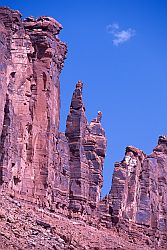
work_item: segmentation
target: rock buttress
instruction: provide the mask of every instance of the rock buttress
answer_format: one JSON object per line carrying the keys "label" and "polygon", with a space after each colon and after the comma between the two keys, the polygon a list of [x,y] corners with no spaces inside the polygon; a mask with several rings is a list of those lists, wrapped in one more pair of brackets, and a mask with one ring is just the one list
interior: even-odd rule
{"label": "rock buttress", "polygon": [[[167,228],[167,195],[166,197],[167,189],[167,136],[160,136],[159,139],[158,144],[151,155],[146,156],[142,151],[133,147],[127,147],[123,161],[115,164],[111,190],[107,198],[108,213],[110,214],[112,223],[113,225],[117,225],[118,228],[122,228],[135,238],[138,233],[138,238],[144,239],[151,247],[164,247],[166,250],[167,244],[167,236],[166,232]],[[107,208],[104,212],[107,213]],[[150,239],[146,239],[147,236]]]}
{"label": "rock buttress", "polygon": [[143,152],[140,150],[131,146],[130,146],[125,149],[127,150],[126,151],[125,156],[122,162],[119,162],[115,164],[114,172],[112,182],[112,187],[109,196],[112,202],[111,206],[113,223],[117,223],[120,217],[122,217],[126,218],[131,221],[135,221],[136,212],[138,199],[139,184],[140,174],[142,170],[142,166],[143,162],[145,156]]}
{"label": "rock buttress", "polygon": [[0,8],[1,46],[1,69],[0,74],[3,84],[1,90],[1,117],[0,124],[1,138],[0,147],[1,151],[0,168],[0,173],[1,185],[8,188],[11,192],[19,194],[31,199],[34,198],[40,202],[46,197],[47,187],[51,185],[52,180],[48,172],[55,168],[55,148],[59,135],[60,92],[59,75],[63,66],[66,50],[66,45],[59,40],[58,34],[62,26],[52,18],[46,17],[41,17],[37,19],[31,18],[27,18],[23,23],[19,11],[13,11],[7,8]]}

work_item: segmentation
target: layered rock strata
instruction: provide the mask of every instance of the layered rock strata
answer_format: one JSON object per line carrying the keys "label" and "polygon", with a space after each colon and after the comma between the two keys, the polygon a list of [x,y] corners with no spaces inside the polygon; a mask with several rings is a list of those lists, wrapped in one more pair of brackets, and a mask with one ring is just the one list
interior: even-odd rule
{"label": "layered rock strata", "polygon": [[74,212],[90,215],[91,211],[95,209],[97,204],[100,200],[100,194],[102,186],[102,173],[104,160],[106,149],[106,143],[105,134],[100,122],[101,120],[101,112],[99,112],[97,118],[93,119],[89,125],[85,115],[85,108],[82,99],[82,83],[83,82],[79,81],[76,86],[72,99],[71,103],[70,110],[67,120],[66,131],[66,136],[68,140],[70,152],[70,174],[71,172],[70,181],[70,209]]}
{"label": "layered rock strata", "polygon": [[[62,27],[57,21],[50,17],[40,17],[37,19],[30,17],[22,21],[20,12],[4,8],[0,8],[1,32],[1,65],[0,69],[1,83],[1,111],[0,130],[1,134],[0,147],[0,182],[2,190],[6,190],[12,195],[35,203],[39,205],[65,214],[71,216],[75,213],[77,217],[79,216],[90,214],[90,209],[95,209],[100,197],[100,192],[102,185],[102,170],[106,147],[106,142],[104,132],[100,124],[100,120],[88,125],[84,111],[84,107],[82,99],[82,83],[79,81],[76,86],[73,96],[69,115],[67,121],[66,135],[59,132],[60,108],[60,87],[59,76],[64,63],[67,50],[67,46],[57,37]],[[92,208],[89,207],[93,204]]]}
{"label": "layered rock strata", "polygon": [[60,85],[59,76],[64,64],[67,48],[66,44],[60,41],[58,35],[62,27],[57,21],[50,17],[43,16],[37,19],[30,17],[22,21],[20,12],[1,7],[0,12],[0,106],[0,190],[3,195],[9,195],[15,199],[23,200],[34,206],[38,206],[55,214],[58,213],[64,216],[86,222],[97,227],[106,227],[117,231],[135,242],[137,238],[144,244],[156,249],[167,249],[167,243],[167,145],[167,136],[160,136],[158,144],[148,157],[144,152],[132,146],[126,148],[125,156],[122,161],[115,164],[111,190],[105,198],[99,199],[103,182],[102,172],[106,150],[106,143],[105,132],[101,125],[102,114],[99,110],[96,118],[92,120],[89,125],[85,115],[85,109],[82,98],[82,91],[83,85],[81,81],[77,83],[73,94],[64,134],[59,131],[60,113]]}
{"label": "layered rock strata", "polygon": [[113,176],[112,187],[110,192],[107,198],[110,210],[111,218],[113,224],[120,228],[124,227],[124,222],[126,225],[126,231],[131,230],[136,232],[142,232],[150,237],[148,244],[159,247],[164,247],[166,250],[167,244],[167,236],[166,232],[167,228],[167,159],[166,151],[167,147],[167,136],[159,136],[158,144],[153,151],[153,153],[147,156],[142,151],[131,146],[126,148],[125,156],[122,162],[116,163]]}
{"label": "layered rock strata", "polygon": [[33,18],[28,18],[23,22],[21,19],[21,14],[17,11],[13,11],[7,8],[1,8],[0,12],[1,28],[2,32],[1,39],[2,54],[1,67],[2,74],[1,91],[1,120],[0,126],[1,135],[0,148],[1,154],[0,158],[1,178],[1,185],[15,194],[16,193],[31,200],[35,199],[36,202],[43,203],[46,197],[48,197],[47,193],[52,183],[52,178],[57,178],[50,175],[51,170],[56,167],[54,163],[58,152],[54,147],[58,144],[60,101],[60,90],[59,75],[62,68],[66,52],[66,45],[60,41],[57,36],[62,26],[53,19],[48,17],[41,17],[36,20]]}

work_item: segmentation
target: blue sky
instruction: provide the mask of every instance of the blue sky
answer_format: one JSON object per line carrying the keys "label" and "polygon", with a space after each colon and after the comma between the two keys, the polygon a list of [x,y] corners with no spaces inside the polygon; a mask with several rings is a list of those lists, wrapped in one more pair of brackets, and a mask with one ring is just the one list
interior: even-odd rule
{"label": "blue sky", "polygon": [[0,0],[0,6],[7,6],[20,11],[24,17],[32,15],[34,16],[47,15],[52,16],[58,20],[64,27],[60,35],[61,39],[68,44],[68,53],[64,68],[61,75],[61,130],[64,131],[66,118],[68,114],[72,93],[79,78],[84,82],[84,99],[88,121],[95,117],[99,109],[103,112],[102,124],[105,129],[108,143],[107,152],[104,169],[104,183],[102,195],[106,194],[110,188],[114,162],[122,160],[126,146],[133,145],[141,149],[146,153],[149,154],[155,146],[159,135],[163,134],[167,134],[167,97],[167,17],[166,13],[167,9],[167,1],[159,0],[114,0],[50,0],[46,1],[42,0],[38,1],[26,0],[19,1],[13,0]]}

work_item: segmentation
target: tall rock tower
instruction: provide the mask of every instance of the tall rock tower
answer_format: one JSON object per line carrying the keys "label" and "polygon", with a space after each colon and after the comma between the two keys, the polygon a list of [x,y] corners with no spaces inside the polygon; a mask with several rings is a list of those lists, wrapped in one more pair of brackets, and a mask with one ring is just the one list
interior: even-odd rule
{"label": "tall rock tower", "polygon": [[82,98],[82,89],[83,85],[81,81],[77,81],[76,88],[73,94],[71,103],[70,110],[67,120],[66,127],[66,137],[68,138],[70,153],[70,171],[71,175],[70,182],[70,209],[75,213],[90,215],[92,209],[95,209],[100,199],[100,195],[102,184],[102,173],[104,160],[106,149],[106,140],[104,131],[101,126],[101,112],[99,112],[97,118],[92,120],[89,126],[85,113],[85,109]]}
{"label": "tall rock tower", "polygon": [[59,126],[60,100],[60,90],[59,75],[63,66],[66,50],[66,45],[59,40],[58,34],[62,27],[59,23],[52,18],[48,17],[41,17],[37,19],[28,18],[22,23],[21,14],[17,11],[13,11],[7,8],[0,8],[0,27],[1,33],[0,37],[1,51],[1,65],[0,69],[1,83],[1,92],[0,107],[1,111],[0,130],[1,135],[0,142],[0,182],[3,187],[17,194],[23,194],[31,199],[34,198],[41,201],[45,196],[48,183],[48,170],[54,165],[53,154],[56,141],[58,137]]}

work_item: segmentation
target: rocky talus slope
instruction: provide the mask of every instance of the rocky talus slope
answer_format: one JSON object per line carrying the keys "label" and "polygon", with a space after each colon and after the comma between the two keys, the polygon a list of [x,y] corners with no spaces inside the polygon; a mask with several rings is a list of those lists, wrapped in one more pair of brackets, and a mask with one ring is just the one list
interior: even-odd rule
{"label": "rocky talus slope", "polygon": [[0,144],[0,243],[1,249],[135,249],[167,249],[167,136],[160,136],[157,145],[149,156],[142,151],[130,145],[126,148],[123,160],[115,164],[111,190],[102,200],[100,196],[103,183],[103,167],[106,150],[106,141],[105,132],[101,125],[102,113],[99,111],[96,117],[89,124],[86,118],[82,95],[83,83],[79,80],[73,93],[69,112],[66,123],[66,133],[59,132],[60,112],[60,83],[59,78],[67,52],[67,45],[60,40],[58,36],[62,26],[53,18],[44,16],[37,18],[29,17],[22,21],[20,11],[15,11],[5,7],[0,7]]}
{"label": "rocky talus slope", "polygon": [[20,250],[24,249],[59,250],[76,250],[74,249],[83,250],[99,250],[103,249],[118,250],[131,250],[135,249],[142,250],[147,250],[152,249],[137,241],[132,240],[134,239],[128,239],[126,235],[120,234],[113,229],[108,229],[101,227],[93,227],[88,225],[84,222],[66,218],[67,217],[50,212],[23,202],[24,201],[17,200],[12,197],[1,195],[0,208],[0,250],[11,250],[15,249]]}

